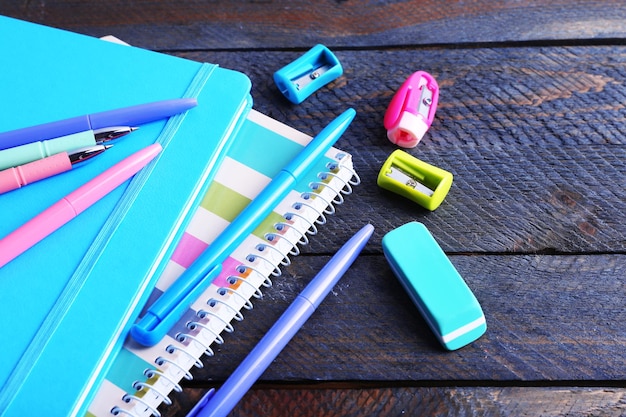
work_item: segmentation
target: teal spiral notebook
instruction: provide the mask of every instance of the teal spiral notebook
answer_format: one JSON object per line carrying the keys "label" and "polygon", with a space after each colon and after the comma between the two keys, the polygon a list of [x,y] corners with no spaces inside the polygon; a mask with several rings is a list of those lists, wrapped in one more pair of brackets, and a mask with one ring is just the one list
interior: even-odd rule
{"label": "teal spiral notebook", "polygon": [[[223,263],[221,273],[191,307],[187,313],[160,343],[147,349],[128,338],[88,409],[87,417],[159,415],[159,409],[170,403],[169,391],[181,389],[180,380],[191,379],[191,369],[203,366],[207,356],[213,355],[215,346],[225,343],[221,333],[234,331],[238,320],[255,320],[253,302],[269,289],[273,280],[281,279],[281,267],[289,262],[318,230],[359,180],[353,168],[351,154],[332,147],[311,171]],[[225,158],[151,295],[151,301],[160,295],[289,161],[310,141],[311,137],[257,112],[252,110],[238,133],[238,137]],[[226,344],[218,350],[229,349]]]}
{"label": "teal spiral notebook", "polygon": [[0,416],[25,416],[44,410],[47,415],[71,415],[83,412],[122,347],[123,335],[135,319],[167,263],[251,107],[249,79],[243,74],[206,63],[199,63],[0,16],[0,92],[0,132],[101,111],[166,99],[185,97],[197,97],[198,106],[187,112],[162,121],[147,124],[117,142],[113,148],[78,168],[0,196],[0,239],[59,199],[133,152],[155,142],[162,143],[164,150],[152,164],[66,225],[5,266],[0,269],[0,330],[3,335],[3,356],[0,362]]}

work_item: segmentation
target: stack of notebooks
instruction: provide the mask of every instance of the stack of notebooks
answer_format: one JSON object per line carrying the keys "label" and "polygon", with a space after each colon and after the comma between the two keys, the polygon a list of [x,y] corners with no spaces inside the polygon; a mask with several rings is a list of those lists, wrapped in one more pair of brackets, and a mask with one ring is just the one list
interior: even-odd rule
{"label": "stack of notebooks", "polygon": [[222,342],[221,332],[233,330],[233,324],[271,282],[271,278],[280,276],[280,269],[317,228],[357,181],[349,154],[333,148],[223,264],[223,271],[164,340],[151,348],[139,347],[126,335],[145,307],[161,294],[311,138],[251,109],[250,84],[246,75],[206,63],[199,63],[0,16],[0,36],[6,57],[11,57],[11,65],[3,66],[0,132],[79,115],[171,98],[196,97],[199,105],[190,112],[146,125],[119,141],[110,150],[81,167],[0,196],[0,238],[93,177],[135,151],[157,141],[165,149],[152,164],[76,218],[0,270],[0,330],[5,333],[3,359],[0,363],[0,416],[24,416],[40,409],[51,415],[154,415],[172,390],[180,389],[179,380],[191,378],[190,369],[201,364],[201,355],[212,354],[212,345]]}

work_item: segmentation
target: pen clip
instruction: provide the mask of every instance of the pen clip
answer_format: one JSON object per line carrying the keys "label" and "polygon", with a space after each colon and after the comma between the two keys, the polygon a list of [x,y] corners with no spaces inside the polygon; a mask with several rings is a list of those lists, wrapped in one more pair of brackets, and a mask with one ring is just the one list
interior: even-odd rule
{"label": "pen clip", "polygon": [[164,302],[164,307],[157,302],[150,307],[142,318],[131,327],[131,335],[136,341],[145,346],[152,346],[159,342],[165,335],[180,319],[194,301],[199,298],[202,293],[218,275],[222,269],[222,265],[220,264],[214,266],[206,273],[189,285],[172,295],[172,299],[177,302],[170,308],[169,302]]}
{"label": "pen clip", "polygon": [[439,94],[439,88],[435,79],[429,74],[423,71],[417,71],[407,78],[395,94],[384,116],[384,126],[387,130],[388,139],[393,143],[406,148],[411,148],[417,145],[431,125],[435,115]]}

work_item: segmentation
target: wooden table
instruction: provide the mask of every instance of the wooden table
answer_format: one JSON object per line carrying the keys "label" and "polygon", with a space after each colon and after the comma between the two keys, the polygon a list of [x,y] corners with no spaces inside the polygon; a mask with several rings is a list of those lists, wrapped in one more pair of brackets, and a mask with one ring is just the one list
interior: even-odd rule
{"label": "wooden table", "polygon": [[[209,387],[220,386],[313,275],[345,240],[368,221],[377,228],[365,251],[323,304],[233,412],[232,416],[396,416],[403,415],[626,416],[626,287],[623,282],[626,272],[626,86],[626,6],[623,1],[535,0],[499,2],[335,1],[178,1],[2,1],[0,13],[95,36],[112,34],[134,45],[242,71],[251,77],[255,109],[313,135],[348,106],[357,109],[357,117],[337,146],[352,153],[362,183],[283,275],[227,337],[180,394],[173,395],[174,405],[162,409],[165,416],[183,416]],[[412,220],[426,224],[482,304],[488,324],[487,333],[473,344],[451,353],[443,350],[389,268],[380,250],[383,234]],[[441,88],[440,103],[431,131],[410,154],[454,173],[454,184],[443,205],[432,213],[375,185],[383,161],[397,148],[387,140],[381,120],[393,94],[409,74],[420,69],[435,75]],[[271,74],[319,42],[336,52],[345,74],[298,106],[289,103],[275,88]]]}

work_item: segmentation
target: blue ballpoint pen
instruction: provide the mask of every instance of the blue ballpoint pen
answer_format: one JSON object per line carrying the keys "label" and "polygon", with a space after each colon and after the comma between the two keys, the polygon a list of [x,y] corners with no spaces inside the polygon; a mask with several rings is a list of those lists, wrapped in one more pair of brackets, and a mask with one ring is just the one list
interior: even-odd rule
{"label": "blue ballpoint pen", "polygon": [[283,168],[261,192],[227,227],[175,282],[148,309],[140,321],[134,324],[130,333],[135,340],[145,346],[152,346],[161,340],[200,295],[219,274],[222,264],[237,247],[260,223],[292,189],[296,184],[341,136],[353,119],[356,113],[353,109],[348,109],[325,127],[287,166]]}
{"label": "blue ballpoint pen", "polygon": [[226,416],[234,407],[293,337],[311,315],[353,262],[369,239],[374,229],[369,223],[353,236],[331,259],[299,295],[267,333],[259,342],[221,387],[216,391],[210,390],[198,404],[186,417],[213,417]]}
{"label": "blue ballpoint pen", "polygon": [[85,115],[0,133],[0,150],[11,148],[27,144],[61,137],[87,131],[97,130],[114,126],[134,126],[166,118],[189,109],[197,105],[197,100],[193,98],[179,98],[159,101]]}

